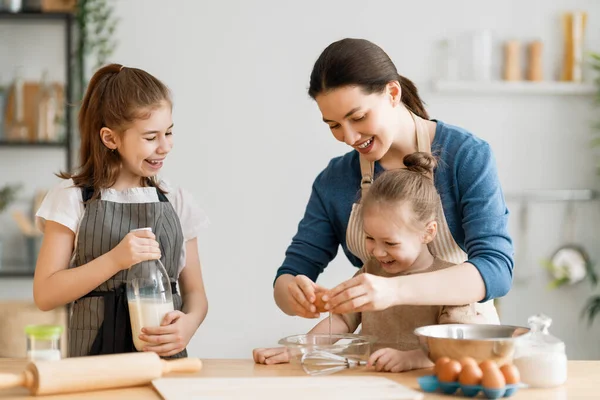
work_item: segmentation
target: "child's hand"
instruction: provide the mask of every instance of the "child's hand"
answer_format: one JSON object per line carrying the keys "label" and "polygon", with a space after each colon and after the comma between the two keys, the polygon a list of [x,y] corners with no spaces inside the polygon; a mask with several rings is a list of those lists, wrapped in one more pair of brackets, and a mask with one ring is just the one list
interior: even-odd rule
{"label": "child's hand", "polygon": [[187,315],[180,311],[176,310],[166,314],[160,327],[146,327],[142,328],[142,333],[139,338],[149,344],[144,347],[143,351],[152,351],[163,357],[174,355],[184,350],[195,332],[197,328]]}
{"label": "child's hand", "polygon": [[413,362],[414,356],[412,351],[401,351],[389,348],[384,348],[376,351],[369,358],[367,367],[374,367],[375,370],[379,372],[400,372],[414,369]]}
{"label": "child's hand", "polygon": [[161,254],[158,242],[155,240],[155,236],[151,231],[145,230],[141,230],[128,233],[116,247],[112,249],[109,253],[113,258],[118,270],[125,270],[138,263],[149,260],[160,259]]}
{"label": "child's hand", "polygon": [[282,363],[286,363],[290,361],[289,353],[285,347],[280,347],[278,348],[259,348],[253,350],[253,358],[256,363],[269,365]]}
{"label": "child's hand", "polygon": [[288,284],[289,295],[290,293],[292,307],[295,315],[307,318],[318,318],[320,315],[314,303],[317,299],[316,295],[317,291],[325,291],[325,289],[319,286],[304,275],[298,275]]}
{"label": "child's hand", "polygon": [[384,310],[392,306],[392,299],[390,294],[397,290],[394,286],[394,280],[390,278],[377,276],[367,273],[362,273],[340,284],[328,292],[323,298],[326,303],[326,309],[332,312],[341,314],[353,312],[374,311]]}

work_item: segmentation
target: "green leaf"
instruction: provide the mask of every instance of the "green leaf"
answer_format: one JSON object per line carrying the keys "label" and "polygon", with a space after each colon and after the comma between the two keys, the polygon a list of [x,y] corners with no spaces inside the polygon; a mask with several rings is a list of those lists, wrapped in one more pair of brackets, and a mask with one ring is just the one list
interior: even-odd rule
{"label": "green leaf", "polygon": [[588,325],[591,326],[594,321],[595,317],[600,313],[600,296],[592,296],[588,301],[584,307],[581,314],[581,318],[587,317],[588,321]]}
{"label": "green leaf", "polygon": [[[548,271],[553,272],[555,268],[554,264],[548,259],[544,259],[540,261],[540,263],[544,269],[547,269]],[[598,167],[600,168],[600,164]]]}
{"label": "green leaf", "polygon": [[590,52],[588,52],[588,56],[592,58],[594,60],[600,61],[600,53]]}
{"label": "green leaf", "polygon": [[587,263],[586,264],[586,271],[591,283],[593,289],[597,286],[598,282],[598,276],[595,270],[595,265],[591,262]]}
{"label": "green leaf", "polygon": [[[596,137],[598,138],[595,138],[590,141],[590,145],[594,147],[600,146],[600,137]],[[596,129],[600,129],[600,123],[596,123],[598,124],[594,124],[594,128]]]}
{"label": "green leaf", "polygon": [[22,184],[9,184],[0,189],[0,213],[4,211],[11,203],[15,201],[17,195],[21,188]]}
{"label": "green leaf", "polygon": [[568,277],[564,277],[562,278],[556,279],[548,283],[547,288],[547,289],[552,290],[556,289],[568,283],[569,281]]}

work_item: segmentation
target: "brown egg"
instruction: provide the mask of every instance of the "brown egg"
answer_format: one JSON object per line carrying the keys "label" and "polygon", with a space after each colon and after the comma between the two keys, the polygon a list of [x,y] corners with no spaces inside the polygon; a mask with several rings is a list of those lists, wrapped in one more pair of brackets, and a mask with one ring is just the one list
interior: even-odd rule
{"label": "brown egg", "polygon": [[442,366],[452,360],[448,357],[443,356],[445,357],[440,357],[435,363],[434,370],[434,374],[437,375],[441,370],[441,366]]}
{"label": "brown egg", "polygon": [[468,365],[478,366],[477,362],[474,358],[470,357],[463,357],[458,360],[461,365],[463,369]]}
{"label": "brown egg", "polygon": [[517,367],[511,364],[506,364],[500,368],[500,370],[504,377],[506,382],[506,384],[516,384],[520,382],[520,375],[519,371]]}
{"label": "brown egg", "polygon": [[474,365],[467,362],[467,365],[464,365],[462,371],[460,372],[458,380],[460,384],[465,385],[480,385],[483,375],[482,371],[476,363]]}
{"label": "brown egg", "polygon": [[497,369],[498,365],[492,360],[485,360],[479,364],[479,366],[483,372],[484,371],[490,367],[492,368],[496,367]]}
{"label": "brown egg", "polygon": [[322,300],[320,295],[316,295],[316,298],[314,304],[316,308],[316,312],[323,313],[327,312],[329,311],[325,309],[325,302]]}
{"label": "brown egg", "polygon": [[316,308],[316,312],[323,313],[327,312],[329,311],[325,309],[325,302],[322,300],[322,296],[326,294],[328,292],[324,290],[320,290],[315,293],[315,300],[314,304]]}
{"label": "brown egg", "polygon": [[455,360],[450,360],[450,361],[442,365],[439,372],[437,376],[440,382],[444,382],[448,383],[457,381],[462,368],[459,362]]}
{"label": "brown egg", "polygon": [[495,389],[499,389],[503,388],[506,384],[505,378],[498,367],[494,364],[493,368],[491,366],[484,370],[483,369],[482,385],[484,388]]}

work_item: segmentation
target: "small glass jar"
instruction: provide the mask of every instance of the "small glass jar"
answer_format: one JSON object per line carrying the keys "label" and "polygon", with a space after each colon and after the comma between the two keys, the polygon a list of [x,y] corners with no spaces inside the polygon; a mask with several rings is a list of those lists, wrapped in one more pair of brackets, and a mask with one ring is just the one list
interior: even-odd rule
{"label": "small glass jar", "polygon": [[63,327],[59,325],[29,325],[25,327],[25,331],[27,338],[27,356],[30,361],[52,361],[61,359],[61,336],[63,332]]}
{"label": "small glass jar", "polygon": [[552,322],[551,318],[543,314],[539,314],[529,317],[528,322],[531,331],[522,337],[517,343],[513,363],[519,370],[522,382],[532,387],[543,388],[553,387],[561,385],[567,381],[567,359],[564,342],[550,334],[548,329]]}

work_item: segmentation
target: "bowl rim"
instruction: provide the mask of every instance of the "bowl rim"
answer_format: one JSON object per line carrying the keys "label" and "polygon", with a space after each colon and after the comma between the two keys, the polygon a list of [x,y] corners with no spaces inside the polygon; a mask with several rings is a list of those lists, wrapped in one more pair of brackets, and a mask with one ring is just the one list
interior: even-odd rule
{"label": "bowl rim", "polygon": [[[486,341],[484,342],[493,341],[513,341],[521,339],[530,332],[530,328],[521,326],[501,324],[435,324],[433,325],[428,325],[417,328],[412,332],[418,337],[437,339],[443,339],[461,341]],[[522,334],[512,337],[479,338],[458,338],[427,335],[422,332],[428,328],[437,327],[437,326],[454,327],[473,326],[496,327],[501,327],[516,330],[524,330]]]}
{"label": "bowl rim", "polygon": [[280,339],[277,344],[289,347],[300,348],[310,346],[317,346],[331,348],[344,347],[348,347],[349,344],[339,344],[335,343],[331,344],[302,344],[289,342],[293,338],[314,336],[315,337],[330,337],[340,339],[345,339],[360,340],[361,342],[357,343],[353,343],[350,345],[363,345],[367,344],[370,345],[377,342],[377,337],[372,335],[366,335],[350,333],[346,333],[342,334],[338,333],[332,333],[331,335],[327,333],[307,333],[301,334],[290,335]]}

